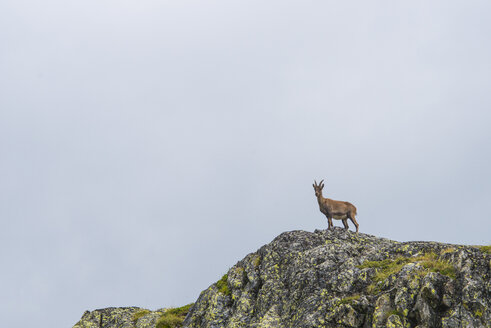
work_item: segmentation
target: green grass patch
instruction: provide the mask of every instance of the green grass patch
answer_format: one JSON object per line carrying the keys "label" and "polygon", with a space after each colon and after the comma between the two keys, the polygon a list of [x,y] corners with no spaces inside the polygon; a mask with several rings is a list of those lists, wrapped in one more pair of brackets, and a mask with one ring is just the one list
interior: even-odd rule
{"label": "green grass patch", "polygon": [[156,328],[171,328],[182,327],[182,325],[184,318],[182,318],[176,315],[170,314],[166,314],[168,315],[164,315],[159,318],[156,324]]}
{"label": "green grass patch", "polygon": [[406,260],[408,258],[401,257],[397,257],[395,260],[391,259],[387,259],[379,261],[366,261],[360,265],[356,266],[361,269],[366,268],[384,269],[382,270],[384,270],[394,265]]}
{"label": "green grass patch", "polygon": [[442,250],[440,254],[443,255],[450,253],[452,253],[456,251],[457,250],[453,247],[449,247],[447,248],[443,250]]}
{"label": "green grass patch", "polygon": [[193,304],[192,303],[182,307],[174,308],[167,309],[165,313],[157,320],[155,328],[173,328],[182,327],[182,324],[190,308]]}
{"label": "green grass patch", "polygon": [[377,286],[379,282],[385,281],[389,276],[398,272],[402,269],[402,267],[411,262],[410,258],[400,256],[394,259],[387,259],[380,261],[366,261],[362,264],[356,267],[361,269],[366,268],[373,268],[377,271],[373,279],[373,283],[368,286],[368,292],[372,294],[378,292]]}
{"label": "green grass patch", "polygon": [[135,323],[142,317],[150,313],[150,311],[145,309],[137,312],[132,316],[132,320],[134,324]]}
{"label": "green grass patch", "polygon": [[475,246],[478,248],[483,252],[489,254],[491,254],[491,245],[487,245],[489,246]]}
{"label": "green grass patch", "polygon": [[344,298],[339,301],[339,304],[351,304],[358,300],[360,297],[360,295],[352,295],[354,296],[349,296]]}
{"label": "green grass patch", "polygon": [[231,293],[227,283],[228,275],[226,274],[222,276],[222,277],[216,284],[217,287],[219,291],[220,292],[226,295],[230,295]]}
{"label": "green grass patch", "polygon": [[436,272],[449,277],[452,279],[456,279],[456,272],[454,266],[448,262],[440,260],[437,257],[434,253],[428,253],[423,256],[420,264],[429,272]]}
{"label": "green grass patch", "polygon": [[397,273],[406,265],[410,263],[419,263],[423,268],[420,272],[421,275],[425,275],[430,272],[436,272],[449,277],[455,279],[456,275],[455,268],[449,263],[445,261],[439,260],[436,254],[432,252],[430,252],[423,255],[415,257],[404,257],[400,256],[394,259],[387,259],[379,261],[365,261],[363,264],[356,266],[361,269],[366,268],[375,268],[376,273],[373,279],[373,283],[367,287],[368,293],[374,293],[379,292],[378,288],[378,284],[386,280],[390,276]]}

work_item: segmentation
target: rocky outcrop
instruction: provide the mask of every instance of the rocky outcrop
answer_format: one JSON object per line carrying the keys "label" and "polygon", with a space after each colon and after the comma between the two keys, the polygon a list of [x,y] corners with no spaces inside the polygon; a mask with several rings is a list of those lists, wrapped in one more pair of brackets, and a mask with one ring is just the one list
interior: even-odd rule
{"label": "rocky outcrop", "polygon": [[490,275],[491,257],[487,252],[475,247],[428,242],[399,242],[336,228],[331,231],[317,230],[313,233],[302,231],[286,232],[233,266],[220,281],[203,291],[185,319],[184,326],[188,328],[283,327],[424,327],[491,327],[491,288]]}
{"label": "rocky outcrop", "polygon": [[85,312],[79,322],[72,327],[75,328],[154,328],[158,319],[165,313],[164,309],[155,311],[151,311],[136,307],[121,307],[117,308],[111,307],[113,308],[108,308]]}
{"label": "rocky outcrop", "polygon": [[398,242],[361,233],[356,233],[339,228],[327,230],[285,232],[256,252],[249,254],[230,269],[221,279],[202,292],[194,305],[176,309],[164,309],[153,311],[136,308],[112,308],[86,312],[74,328],[118,328],[122,327],[149,328],[161,328],[184,327],[188,328],[285,327],[365,327],[424,328],[491,327],[491,264],[490,247],[477,247],[428,242]]}

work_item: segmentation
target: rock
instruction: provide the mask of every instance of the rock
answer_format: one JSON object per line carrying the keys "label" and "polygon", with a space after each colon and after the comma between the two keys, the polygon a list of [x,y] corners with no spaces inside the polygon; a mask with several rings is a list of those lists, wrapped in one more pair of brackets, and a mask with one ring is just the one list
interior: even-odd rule
{"label": "rock", "polygon": [[230,294],[229,303],[216,304],[216,288],[204,290],[184,321],[185,328],[241,327],[452,327],[460,325],[472,327],[490,327],[489,254],[473,247],[430,242],[398,242],[361,233],[356,233],[339,228],[330,231],[318,230],[312,233],[301,231],[286,232],[237,263],[228,273]]}
{"label": "rock", "polygon": [[[182,323],[185,328],[293,327],[297,328],[330,327],[385,327],[404,328],[415,327],[422,328],[491,327],[491,267],[491,257],[489,253],[476,247],[429,242],[398,242],[361,233],[356,233],[339,228],[333,230],[299,231],[286,232],[238,262],[220,279],[201,293]],[[85,313],[80,321],[73,328],[111,328],[130,327],[141,328],[154,327],[167,310],[150,311],[137,308],[110,308]],[[180,322],[172,325],[178,327]]]}
{"label": "rock", "polygon": [[387,319],[387,321],[385,327],[390,328],[406,328],[410,327],[410,326],[406,319],[398,315],[394,314],[391,314]]}
{"label": "rock", "polygon": [[[182,324],[184,317],[189,309],[190,305],[188,305],[180,308],[168,309],[160,309],[155,311],[134,307],[109,308],[91,311],[86,311],[79,322],[73,328],[155,328],[169,328],[169,322],[178,322]],[[168,320],[162,320],[163,318]]]}
{"label": "rock", "polygon": [[[91,311],[86,311],[79,322],[72,328],[96,328],[107,327],[130,328],[146,328],[155,327],[156,321],[162,313],[162,310],[153,312],[137,307],[122,307],[118,308],[108,308]],[[139,313],[145,313],[145,316],[134,316]],[[138,320],[133,320],[138,317]]]}
{"label": "rock", "polygon": [[381,327],[385,327],[386,322],[388,317],[389,317],[392,310],[390,296],[389,294],[382,294],[377,300],[375,304],[375,308],[373,312],[372,327],[376,328]]}

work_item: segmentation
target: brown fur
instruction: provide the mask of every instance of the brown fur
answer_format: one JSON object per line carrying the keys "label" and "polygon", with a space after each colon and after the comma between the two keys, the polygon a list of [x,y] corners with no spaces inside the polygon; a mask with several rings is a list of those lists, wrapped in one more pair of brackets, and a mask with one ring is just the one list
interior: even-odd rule
{"label": "brown fur", "polygon": [[333,223],[331,219],[342,220],[344,227],[347,230],[349,227],[347,221],[349,218],[356,227],[356,232],[358,232],[359,225],[358,224],[355,217],[357,214],[356,207],[352,204],[348,202],[342,201],[333,200],[322,196],[322,190],[324,186],[323,179],[318,185],[315,179],[313,185],[318,202],[320,210],[327,218],[328,222],[328,229],[333,228]]}

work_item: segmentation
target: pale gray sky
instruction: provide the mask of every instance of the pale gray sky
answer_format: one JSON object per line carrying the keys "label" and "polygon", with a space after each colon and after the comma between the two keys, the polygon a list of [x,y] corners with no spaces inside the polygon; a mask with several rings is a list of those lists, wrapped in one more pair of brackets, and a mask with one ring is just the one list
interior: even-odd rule
{"label": "pale gray sky", "polygon": [[360,231],[402,241],[427,240],[471,244],[491,244],[490,204],[491,196],[491,63],[491,2],[485,1],[129,1],[3,0],[0,4],[0,252],[2,266],[0,281],[2,327],[71,327],[86,310],[112,306],[140,306],[152,309],[189,303],[237,261],[286,230],[326,228],[328,223],[318,210],[312,186],[313,179],[326,179],[325,196],[350,201],[358,207]]}

